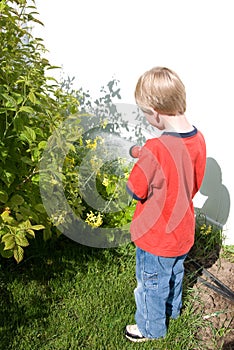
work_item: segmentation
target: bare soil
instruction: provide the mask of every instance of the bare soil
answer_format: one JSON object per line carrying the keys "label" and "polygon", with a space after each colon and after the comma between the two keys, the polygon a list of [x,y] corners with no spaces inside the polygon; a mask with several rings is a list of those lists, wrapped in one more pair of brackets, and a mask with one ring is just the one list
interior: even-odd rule
{"label": "bare soil", "polygon": [[[205,345],[205,349],[214,350],[234,350],[234,301],[220,294],[220,290],[215,292],[211,287],[207,287],[201,279],[201,278],[216,286],[202,271],[197,277],[196,282],[192,285],[197,297],[195,303],[195,312],[199,312],[207,324],[207,326],[200,330],[198,335],[203,341]],[[233,291],[234,291],[234,264],[225,258],[219,257],[215,262],[211,262],[209,267],[205,268],[205,272],[207,271],[213,274],[216,278]]]}

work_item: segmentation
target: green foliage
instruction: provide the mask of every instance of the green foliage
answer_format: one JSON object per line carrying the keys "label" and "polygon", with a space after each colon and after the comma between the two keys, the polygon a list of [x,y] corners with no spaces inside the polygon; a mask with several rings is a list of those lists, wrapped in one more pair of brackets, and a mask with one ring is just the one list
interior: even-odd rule
{"label": "green foliage", "polygon": [[50,134],[68,113],[74,113],[78,111],[79,101],[73,96],[63,92],[59,85],[46,74],[48,70],[54,68],[43,56],[46,50],[41,39],[32,37],[29,26],[41,22],[34,16],[38,15],[34,6],[28,6],[26,1],[9,1],[3,0],[0,4],[0,50],[1,54],[0,77],[0,207],[1,214],[0,229],[0,253],[5,257],[14,256],[17,262],[21,261],[23,257],[23,248],[28,245],[28,238],[34,237],[34,230],[46,228],[45,232],[54,231],[42,205],[40,195],[38,165]]}
{"label": "green foliage", "polygon": [[210,222],[208,220],[204,214],[198,209],[196,209],[196,220],[195,237],[195,241],[194,245],[189,253],[191,257],[195,259],[203,266],[211,266],[219,257],[221,249],[223,245],[223,235],[222,228],[217,226]]}
{"label": "green foliage", "polygon": [[[29,6],[25,0],[13,1],[2,0],[0,5],[0,120],[0,254],[4,257],[14,257],[18,263],[23,259],[24,250],[29,244],[29,240],[35,237],[35,231],[42,231],[45,240],[60,234],[57,227],[67,216],[67,212],[60,208],[49,218],[42,201],[41,194],[41,179],[43,179],[47,191],[53,196],[59,195],[58,190],[58,184],[61,179],[67,202],[72,208],[77,216],[87,223],[94,227],[111,225],[111,227],[121,226],[130,222],[134,204],[126,205],[122,200],[125,189],[125,182],[129,169],[117,159],[114,162],[96,172],[95,167],[95,157],[90,156],[87,165],[88,171],[92,170],[95,177],[87,176],[91,182],[95,178],[100,196],[104,199],[106,207],[111,206],[117,199],[118,205],[113,213],[107,211],[94,213],[82,197],[80,186],[86,191],[90,186],[90,182],[85,180],[85,184],[80,184],[78,168],[83,159],[91,150],[94,145],[102,141],[89,138],[89,133],[84,137],[82,133],[83,129],[79,126],[82,114],[85,122],[86,116],[85,112],[88,107],[92,113],[102,115],[101,125],[105,126],[105,118],[111,116],[113,120],[113,125],[124,124],[117,112],[116,108],[112,102],[112,98],[120,98],[120,90],[117,86],[117,81],[113,80],[107,84],[107,91],[103,86],[101,90],[102,96],[93,102],[88,94],[81,90],[77,91],[72,89],[73,79],[69,78],[60,84],[48,74],[49,70],[57,68],[51,65],[44,57],[46,51],[42,39],[32,37],[31,28],[35,23],[43,25],[36,17],[38,13],[34,5]],[[45,172],[39,168],[48,144],[50,148],[50,155],[51,161]],[[77,126],[75,132],[73,127],[63,130],[58,127],[71,115]],[[63,165],[55,171],[53,166],[57,164],[64,153]],[[61,142],[64,135],[65,143]],[[95,126],[95,116],[93,120]]]}

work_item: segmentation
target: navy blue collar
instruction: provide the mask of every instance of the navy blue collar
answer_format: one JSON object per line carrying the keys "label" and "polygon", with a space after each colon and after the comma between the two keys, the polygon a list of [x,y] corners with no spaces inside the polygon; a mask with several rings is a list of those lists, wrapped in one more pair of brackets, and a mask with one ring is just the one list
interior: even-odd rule
{"label": "navy blue collar", "polygon": [[197,132],[198,132],[196,127],[194,126],[193,125],[194,129],[192,131],[183,133],[172,132],[168,132],[166,131],[161,134],[164,135],[168,135],[177,137],[186,138],[191,137],[197,134]]}

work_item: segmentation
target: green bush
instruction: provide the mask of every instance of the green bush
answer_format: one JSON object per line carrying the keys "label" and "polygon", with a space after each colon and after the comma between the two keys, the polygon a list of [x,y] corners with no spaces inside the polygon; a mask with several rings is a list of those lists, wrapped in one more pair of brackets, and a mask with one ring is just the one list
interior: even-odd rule
{"label": "green bush", "polygon": [[[48,74],[49,70],[60,68],[53,66],[43,57],[46,51],[42,39],[32,37],[31,28],[35,23],[43,24],[36,18],[38,14],[35,6],[28,6],[26,0],[11,1],[3,0],[0,5],[0,112],[0,254],[4,257],[14,257],[18,263],[23,259],[24,250],[29,244],[29,239],[35,237],[35,231],[41,231],[45,240],[49,238],[54,234],[59,235],[58,225],[68,213],[64,212],[55,213],[54,218],[48,217],[42,201],[40,180],[44,175],[39,166],[48,143],[54,142],[51,146],[51,162],[56,164],[59,155],[64,153],[64,147],[67,150],[63,165],[58,174],[46,172],[47,189],[54,195],[58,178],[62,178],[63,186],[67,201],[77,216],[92,227],[110,225],[114,228],[121,223],[125,224],[130,221],[134,203],[123,210],[121,207],[113,213],[94,212],[83,199],[79,189],[77,167],[83,158],[98,141],[94,139],[84,139],[81,126],[79,127],[81,114],[85,118],[85,108],[92,108],[94,113],[96,108],[103,117],[103,128],[105,124],[105,116],[111,110],[116,116],[116,109],[112,103],[112,98],[120,96],[115,79],[107,84],[108,90],[102,89],[103,96],[92,103],[89,95],[81,90],[75,91],[71,88],[73,80],[69,78],[60,84]],[[114,198],[122,196],[124,187],[117,182],[118,175],[110,171],[111,163],[108,171],[104,166],[97,175],[97,186],[108,205]],[[62,134],[66,131],[66,139],[65,146],[60,142],[63,135],[56,136],[56,129],[71,115],[76,122],[78,132],[60,130]],[[115,160],[115,168],[121,168],[121,176],[129,171],[124,165]],[[95,167],[94,159],[90,158],[89,170]]]}
{"label": "green bush", "polygon": [[52,225],[42,205],[40,196],[38,164],[49,136],[65,116],[68,108],[70,113],[78,112],[79,101],[72,96],[64,93],[54,79],[46,76],[47,70],[55,68],[42,56],[46,51],[41,38],[35,38],[31,35],[30,26],[40,21],[35,18],[36,10],[34,6],[27,6],[27,1],[9,1],[3,0],[0,4],[0,50],[1,54],[0,77],[0,158],[1,162],[0,169],[0,252],[3,257],[14,257],[18,263],[23,257],[23,248],[29,245],[29,238],[35,237],[34,231],[44,229],[45,235],[51,231]]}

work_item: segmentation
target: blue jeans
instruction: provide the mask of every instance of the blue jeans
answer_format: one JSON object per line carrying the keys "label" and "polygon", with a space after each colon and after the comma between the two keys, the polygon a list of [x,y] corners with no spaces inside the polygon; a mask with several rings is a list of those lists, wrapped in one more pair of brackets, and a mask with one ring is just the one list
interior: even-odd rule
{"label": "blue jeans", "polygon": [[169,258],[156,256],[145,251],[137,247],[136,252],[136,271],[137,287],[134,291],[137,311],[136,309],[135,318],[137,325],[143,336],[150,338],[156,338],[165,337],[167,330],[166,319],[168,315],[173,318],[177,318],[180,314],[180,310],[182,306],[182,286],[184,274],[184,261],[187,255]]}

